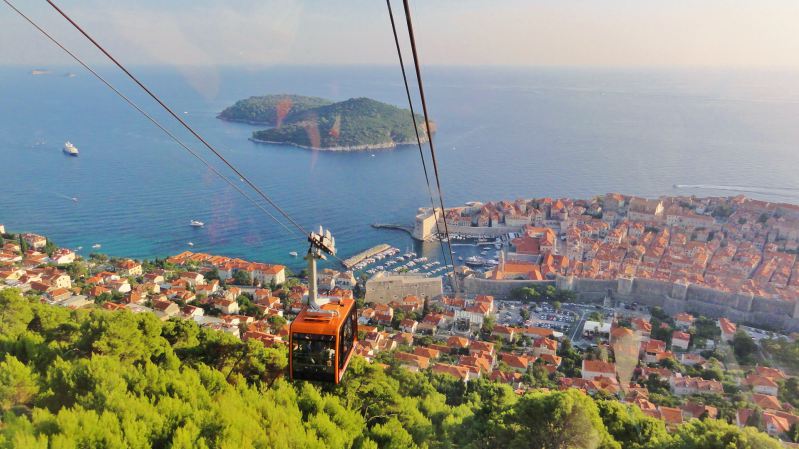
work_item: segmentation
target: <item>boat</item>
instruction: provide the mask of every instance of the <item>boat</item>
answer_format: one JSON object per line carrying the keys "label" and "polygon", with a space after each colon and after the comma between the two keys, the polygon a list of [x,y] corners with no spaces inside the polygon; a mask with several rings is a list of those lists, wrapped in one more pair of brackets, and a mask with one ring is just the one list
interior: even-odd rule
{"label": "boat", "polygon": [[64,145],[63,150],[64,153],[71,156],[77,157],[79,154],[78,148],[74,146],[71,142],[67,141]]}
{"label": "boat", "polygon": [[93,245],[92,246],[93,249],[97,249],[101,248],[101,244],[97,243]]}
{"label": "boat", "polygon": [[298,257],[298,253],[296,251],[292,251],[288,253],[290,254],[289,255],[293,257]]}
{"label": "boat", "polygon": [[77,197],[73,197],[70,199],[74,202],[78,202],[78,198]]}
{"label": "boat", "polygon": [[188,242],[188,244],[187,242],[188,246],[192,246],[192,247],[194,246],[193,242]]}
{"label": "boat", "polygon": [[472,257],[467,258],[465,262],[467,266],[483,266],[487,263],[486,262],[484,258],[475,256],[470,256]]}
{"label": "boat", "polygon": [[80,251],[84,248],[82,246],[78,246],[76,249],[76,251]]}
{"label": "boat", "polygon": [[200,221],[195,220],[191,220],[190,222],[190,226],[195,227],[203,227],[204,225],[204,223]]}

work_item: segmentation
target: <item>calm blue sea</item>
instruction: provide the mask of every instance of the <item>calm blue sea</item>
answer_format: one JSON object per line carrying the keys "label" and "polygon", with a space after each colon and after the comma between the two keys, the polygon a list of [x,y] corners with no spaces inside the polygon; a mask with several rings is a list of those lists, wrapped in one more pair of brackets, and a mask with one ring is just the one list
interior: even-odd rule
{"label": "calm blue sea", "polygon": [[[799,202],[799,73],[771,72],[478,68],[436,68],[424,69],[431,117],[439,124],[435,139],[446,203],[453,206],[467,201],[542,196],[589,197],[611,191],[650,196],[662,194],[722,195],[744,193],[760,198]],[[289,257],[289,251],[305,252],[306,243],[277,225],[78,67],[53,68],[50,75],[32,76],[29,67],[1,67],[0,72],[0,222],[12,231],[27,230],[45,234],[63,246],[88,248],[97,242],[107,254],[140,258],[167,255],[190,249],[246,258],[299,266],[303,261]],[[134,71],[296,219],[307,227],[323,224],[333,230],[343,257],[383,241],[405,249],[414,244],[404,233],[371,229],[373,222],[411,223],[417,207],[429,205],[417,147],[404,147],[389,151],[337,154],[250,143],[247,138],[256,127],[219,121],[214,115],[239,98],[267,93],[295,93],[341,100],[361,95],[404,106],[404,92],[397,67],[189,67],[140,67]],[[111,79],[177,133],[190,138],[118,74],[106,68]],[[71,140],[82,152],[78,159],[60,153],[65,140]],[[191,218],[207,223],[202,230],[187,226]],[[428,244],[422,251],[435,256],[437,248]],[[211,160],[212,156],[194,142],[192,146]]]}

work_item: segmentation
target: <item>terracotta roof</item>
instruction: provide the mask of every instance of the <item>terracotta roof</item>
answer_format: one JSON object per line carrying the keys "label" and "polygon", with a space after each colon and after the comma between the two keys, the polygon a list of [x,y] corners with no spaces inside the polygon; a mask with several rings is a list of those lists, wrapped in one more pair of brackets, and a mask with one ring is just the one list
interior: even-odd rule
{"label": "terracotta roof", "polygon": [[782,407],[779,401],[775,396],[757,393],[753,393],[752,398],[755,404],[763,409],[768,410],[780,410]]}
{"label": "terracotta roof", "polygon": [[469,373],[468,368],[460,366],[444,364],[436,363],[438,364],[433,365],[432,370],[435,373],[447,374],[458,378],[464,380],[468,379]]}
{"label": "terracotta roof", "polygon": [[509,366],[513,368],[520,369],[526,369],[530,363],[530,359],[526,357],[520,356],[513,354],[506,353],[502,353],[500,356],[500,360],[505,363]]}
{"label": "terracotta roof", "polygon": [[746,377],[744,382],[749,385],[754,386],[761,386],[777,388],[778,384],[770,378],[755,374],[751,374]]}
{"label": "terracotta roof", "polygon": [[402,352],[395,353],[395,358],[401,362],[402,362],[416,366],[420,369],[425,369],[429,367],[429,358],[415,354],[408,353]]}
{"label": "terracotta roof", "polygon": [[615,365],[611,363],[606,362],[599,360],[583,360],[582,365],[582,371],[586,371],[602,373],[610,375],[615,377]]}
{"label": "terracotta roof", "polygon": [[678,424],[683,423],[682,410],[678,408],[666,407],[660,406],[659,410],[661,418],[668,424]]}
{"label": "terracotta roof", "polygon": [[690,341],[690,334],[684,332],[678,331],[674,331],[672,335],[672,340],[677,339],[685,340],[686,341]]}
{"label": "terracotta roof", "polygon": [[774,368],[762,366],[756,366],[755,372],[759,375],[769,378],[773,380],[778,379],[786,379],[787,377],[783,371],[777,368]]}
{"label": "terracotta roof", "polygon": [[414,354],[432,359],[438,358],[440,355],[440,351],[430,348],[416,346],[413,351]]}

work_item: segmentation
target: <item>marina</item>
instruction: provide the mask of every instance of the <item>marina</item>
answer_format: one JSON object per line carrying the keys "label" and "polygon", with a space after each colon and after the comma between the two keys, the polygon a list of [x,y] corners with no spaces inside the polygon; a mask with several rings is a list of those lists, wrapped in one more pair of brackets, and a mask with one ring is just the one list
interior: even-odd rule
{"label": "marina", "polygon": [[452,265],[443,265],[441,261],[435,260],[431,260],[427,257],[418,255],[416,252],[409,251],[399,255],[400,251],[398,248],[391,247],[363,260],[352,266],[352,270],[361,271],[366,274],[372,275],[382,271],[396,273],[409,273],[418,274],[426,276],[441,276],[447,269],[452,269]]}
{"label": "marina", "polygon": [[390,245],[382,243],[359,253],[343,261],[342,264],[348,269],[353,269],[357,265],[362,262],[387,250],[392,249]]}

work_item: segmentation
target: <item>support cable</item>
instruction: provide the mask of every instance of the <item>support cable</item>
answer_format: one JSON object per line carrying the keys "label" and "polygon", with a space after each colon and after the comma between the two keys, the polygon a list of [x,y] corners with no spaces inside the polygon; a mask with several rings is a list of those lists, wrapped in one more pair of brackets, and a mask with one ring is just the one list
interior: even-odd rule
{"label": "support cable", "polygon": [[444,206],[443,194],[441,189],[440,178],[431,129],[422,79],[419,60],[409,4],[409,0],[403,0],[404,8],[416,74],[428,138],[428,142],[430,149],[440,206],[442,210],[442,219],[444,226],[445,238],[449,251],[450,257],[453,261],[453,276],[452,280],[455,293],[459,292],[457,278],[454,272],[454,260]]}
{"label": "support cable", "polygon": [[[436,214],[436,208],[431,186],[428,172],[423,150],[419,131],[410,91],[409,85],[406,73],[397,31],[390,0],[386,0],[395,43],[405,89],[417,142],[428,192],[434,217]],[[446,265],[447,258],[440,237],[442,233],[436,216],[435,222],[437,235],[439,242],[442,255],[442,259]],[[451,263],[454,270],[455,261],[451,259]]]}

